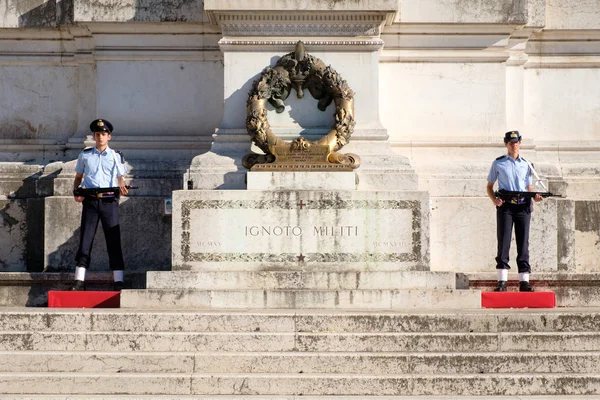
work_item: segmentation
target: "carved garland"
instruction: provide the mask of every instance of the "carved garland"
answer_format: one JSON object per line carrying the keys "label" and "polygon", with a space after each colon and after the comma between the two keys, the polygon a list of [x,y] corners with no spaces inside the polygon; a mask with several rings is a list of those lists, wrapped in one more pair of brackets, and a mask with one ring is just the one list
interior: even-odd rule
{"label": "carved garland", "polygon": [[[342,154],[336,152],[349,142],[355,124],[353,99],[354,93],[349,87],[347,83],[331,66],[326,66],[319,58],[306,54],[302,42],[298,42],[295,51],[282,57],[273,68],[267,67],[253,84],[247,103],[247,111],[246,126],[253,143],[264,152],[265,156],[252,153],[244,157],[243,165],[250,169],[255,163],[269,163],[275,160],[273,149],[275,145],[290,144],[275,135],[271,130],[267,117],[267,101],[275,108],[277,113],[282,113],[285,108],[284,102],[291,93],[292,88],[296,90],[298,98],[303,98],[305,88],[318,102],[318,109],[324,111],[333,102],[335,106],[335,123],[333,128],[315,144],[329,146],[329,163],[348,164],[354,168],[359,167],[359,157],[353,154]],[[300,136],[292,146],[302,144],[310,146],[307,140]]]}

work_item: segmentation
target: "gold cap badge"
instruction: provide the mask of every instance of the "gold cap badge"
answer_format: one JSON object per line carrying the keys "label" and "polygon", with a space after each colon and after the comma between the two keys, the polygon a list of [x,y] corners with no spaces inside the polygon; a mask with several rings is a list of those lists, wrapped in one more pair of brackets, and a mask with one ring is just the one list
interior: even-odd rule
{"label": "gold cap badge", "polygon": [[511,135],[511,139],[512,138],[518,137],[518,134],[515,132],[514,131]]}
{"label": "gold cap badge", "polygon": [[101,120],[99,120],[97,124],[99,126],[104,126],[104,122]]}

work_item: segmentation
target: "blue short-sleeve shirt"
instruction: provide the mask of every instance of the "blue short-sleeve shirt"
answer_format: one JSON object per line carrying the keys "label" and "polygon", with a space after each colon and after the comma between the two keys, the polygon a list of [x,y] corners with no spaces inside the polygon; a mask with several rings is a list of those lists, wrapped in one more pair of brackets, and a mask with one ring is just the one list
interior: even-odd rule
{"label": "blue short-sleeve shirt", "polygon": [[527,186],[532,185],[532,172],[529,163],[523,158],[519,156],[516,160],[506,154],[504,156],[497,158],[493,163],[487,178],[487,181],[491,183],[498,181],[498,190],[502,189],[510,191],[527,191]]}
{"label": "blue short-sleeve shirt", "polygon": [[121,155],[108,147],[101,153],[96,147],[84,150],[80,153],[76,164],[75,171],[84,175],[82,186],[86,188],[98,188],[115,187],[119,186],[117,177],[127,174],[127,169],[125,165],[122,161]]}

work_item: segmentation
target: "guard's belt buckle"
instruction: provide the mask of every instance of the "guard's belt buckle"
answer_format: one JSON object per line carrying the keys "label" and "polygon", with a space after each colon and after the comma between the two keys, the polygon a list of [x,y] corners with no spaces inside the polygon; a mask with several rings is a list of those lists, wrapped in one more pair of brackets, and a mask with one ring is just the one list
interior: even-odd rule
{"label": "guard's belt buckle", "polygon": [[98,198],[113,198],[115,197],[115,193],[113,192],[107,192],[105,193],[98,193],[95,195],[97,199]]}
{"label": "guard's belt buckle", "polygon": [[526,201],[527,200],[523,197],[515,196],[510,198],[510,204],[524,204]]}

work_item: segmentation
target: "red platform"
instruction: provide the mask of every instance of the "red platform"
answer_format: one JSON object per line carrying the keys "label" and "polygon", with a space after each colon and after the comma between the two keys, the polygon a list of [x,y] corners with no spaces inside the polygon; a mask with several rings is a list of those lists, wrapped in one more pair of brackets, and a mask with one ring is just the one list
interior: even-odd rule
{"label": "red platform", "polygon": [[48,307],[53,308],[120,308],[120,292],[116,291],[48,291]]}
{"label": "red platform", "polygon": [[555,308],[556,304],[555,292],[482,292],[481,301],[482,308]]}

